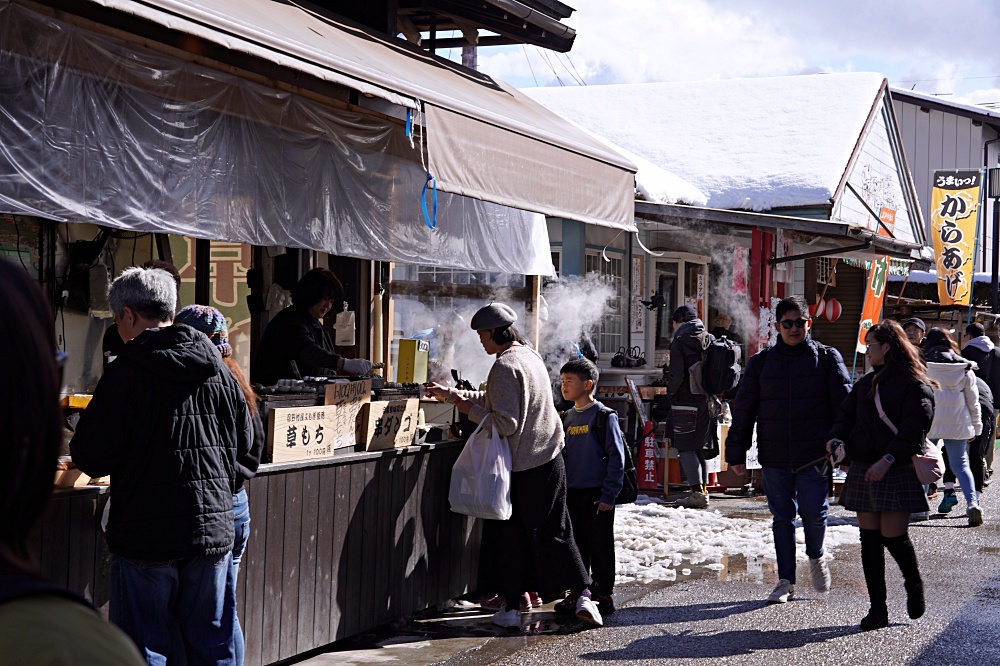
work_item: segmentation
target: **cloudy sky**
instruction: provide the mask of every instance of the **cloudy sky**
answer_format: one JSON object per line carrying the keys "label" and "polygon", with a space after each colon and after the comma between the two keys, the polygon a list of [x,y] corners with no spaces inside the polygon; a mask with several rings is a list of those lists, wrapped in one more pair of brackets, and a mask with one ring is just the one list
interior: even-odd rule
{"label": "cloudy sky", "polygon": [[[697,80],[850,71],[876,71],[885,75],[892,85],[931,94],[951,94],[949,100],[976,103],[1000,102],[1000,1],[988,0],[562,0],[577,10],[566,22],[579,32],[573,49],[568,56],[529,47],[496,47],[479,49],[480,70],[519,86],[574,84],[580,79],[589,85],[632,82]],[[460,59],[457,49],[451,56]]]}

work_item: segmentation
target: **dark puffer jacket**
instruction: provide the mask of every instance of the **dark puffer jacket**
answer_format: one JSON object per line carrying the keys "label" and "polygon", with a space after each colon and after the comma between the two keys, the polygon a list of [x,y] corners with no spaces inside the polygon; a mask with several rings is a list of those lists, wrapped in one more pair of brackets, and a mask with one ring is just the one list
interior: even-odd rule
{"label": "dark puffer jacket", "polygon": [[127,344],[123,353],[108,367],[78,425],[70,447],[73,459],[79,468],[91,476],[111,475],[111,506],[107,534],[109,551],[122,556],[150,561],[162,561],[226,553],[235,541],[231,499],[236,487],[238,457],[248,457],[252,441],[251,423],[243,394],[212,343],[203,333],[182,324],[159,329],[149,329]]}
{"label": "dark puffer jacket", "polygon": [[[673,432],[671,438],[671,446],[679,451],[707,451],[709,458],[718,455],[717,418],[710,412],[708,396],[692,394],[690,384],[690,367],[702,360],[703,352],[714,338],[706,332],[702,320],[695,318],[678,325],[671,340],[668,391],[671,400]],[[690,413],[684,413],[683,407],[696,407],[693,417]]]}
{"label": "dark puffer jacket", "polygon": [[894,466],[910,464],[913,455],[922,452],[923,443],[934,416],[934,393],[932,388],[915,380],[906,373],[896,370],[887,370],[880,376],[878,385],[880,401],[887,417],[899,431],[895,435],[880,417],[872,393],[872,383],[875,373],[868,373],[859,380],[845,401],[829,437],[844,440],[847,460],[869,465],[888,453],[895,458]]}
{"label": "dark puffer jacket", "polygon": [[295,377],[290,361],[295,361],[301,376],[316,376],[328,374],[328,370],[336,370],[342,356],[337,354],[331,337],[322,324],[303,307],[293,305],[278,313],[267,325],[258,351],[251,366],[251,381],[268,386],[276,384],[279,379],[290,379]]}
{"label": "dark puffer jacket", "polygon": [[825,347],[825,360],[816,342],[809,338],[796,346],[789,346],[779,338],[777,343],[755,355],[749,360],[732,408],[733,421],[726,442],[726,459],[729,464],[745,464],[747,452],[751,446],[754,422],[757,426],[758,459],[762,466],[798,468],[824,456],[827,435],[850,388],[850,379],[840,353],[835,348]]}

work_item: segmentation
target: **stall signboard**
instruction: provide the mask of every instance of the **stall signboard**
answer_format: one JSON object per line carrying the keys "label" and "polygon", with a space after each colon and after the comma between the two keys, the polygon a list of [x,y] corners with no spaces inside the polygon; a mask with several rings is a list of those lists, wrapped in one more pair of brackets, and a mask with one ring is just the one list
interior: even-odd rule
{"label": "stall signboard", "polygon": [[271,409],[267,436],[266,457],[275,463],[310,459],[331,456],[338,450],[347,449],[352,450],[356,447],[359,415],[365,404],[370,402],[371,380],[363,380],[327,385],[324,405]]}
{"label": "stall signboard", "polygon": [[[294,461],[332,456],[335,450],[346,446],[343,436],[338,437],[336,412],[338,408],[327,406],[311,406],[305,407],[274,408],[270,410],[270,421],[267,440],[267,459],[274,463]],[[355,439],[352,426],[349,445],[353,448]]]}
{"label": "stall signboard", "polygon": [[417,428],[419,401],[416,397],[407,400],[379,401],[364,404],[360,414],[358,437],[358,449],[369,451],[406,447],[413,445]]}
{"label": "stall signboard", "polygon": [[943,305],[969,305],[973,283],[973,266],[978,220],[980,209],[980,193],[982,182],[982,172],[978,170],[937,170],[934,175],[931,197],[931,230],[936,266],[939,302]]}

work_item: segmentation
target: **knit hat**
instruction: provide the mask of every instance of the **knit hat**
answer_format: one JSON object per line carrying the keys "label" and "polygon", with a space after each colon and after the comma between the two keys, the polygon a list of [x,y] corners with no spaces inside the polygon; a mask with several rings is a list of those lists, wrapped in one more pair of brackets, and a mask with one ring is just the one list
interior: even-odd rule
{"label": "knit hat", "polygon": [[679,323],[690,321],[697,318],[697,314],[693,306],[684,303],[675,309],[671,317],[671,321]]}
{"label": "knit hat", "polygon": [[517,315],[510,307],[502,303],[493,303],[482,308],[475,313],[471,321],[471,328],[475,330],[494,329],[509,326],[517,321]]}
{"label": "knit hat", "polygon": [[212,342],[219,350],[223,358],[232,356],[232,348],[228,341],[228,328],[224,315],[214,307],[201,305],[190,305],[183,308],[175,317],[174,323],[185,324],[202,332],[208,336]]}

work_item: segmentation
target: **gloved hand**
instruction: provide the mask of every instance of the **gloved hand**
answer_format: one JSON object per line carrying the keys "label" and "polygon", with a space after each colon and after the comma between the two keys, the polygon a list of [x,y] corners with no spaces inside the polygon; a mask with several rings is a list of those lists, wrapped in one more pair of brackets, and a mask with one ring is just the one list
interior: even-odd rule
{"label": "gloved hand", "polygon": [[356,375],[365,375],[372,369],[373,364],[370,360],[364,359],[344,359],[342,369],[344,372]]}

